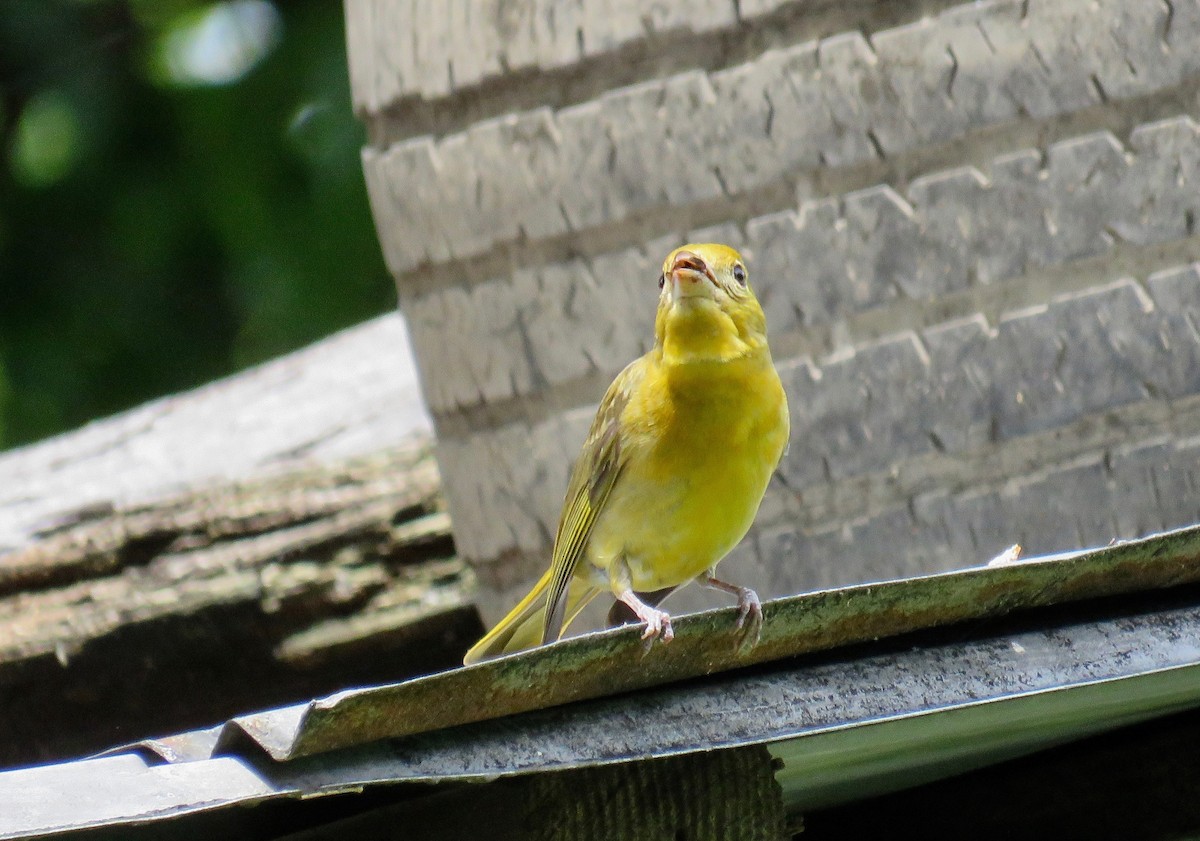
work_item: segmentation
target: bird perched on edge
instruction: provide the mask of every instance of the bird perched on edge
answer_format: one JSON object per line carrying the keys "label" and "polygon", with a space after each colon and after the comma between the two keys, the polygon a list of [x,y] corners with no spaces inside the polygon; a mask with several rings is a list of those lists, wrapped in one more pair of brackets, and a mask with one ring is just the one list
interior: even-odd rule
{"label": "bird perched on edge", "polygon": [[747,533],[790,435],[786,397],[768,348],[764,314],[750,287],[744,261],[738,251],[721,244],[687,244],[667,255],[662,270],[653,349],[623,369],[607,390],[570,477],[549,568],[526,597],[464,656],[465,664],[555,641],[588,601],[607,590],[646,626],[642,639],[668,642],[674,637],[669,615],[656,607],[665,593],[691,580],[737,596],[740,614],[737,626],[757,635],[762,621],[761,605],[755,591],[714,578],[715,566]]}

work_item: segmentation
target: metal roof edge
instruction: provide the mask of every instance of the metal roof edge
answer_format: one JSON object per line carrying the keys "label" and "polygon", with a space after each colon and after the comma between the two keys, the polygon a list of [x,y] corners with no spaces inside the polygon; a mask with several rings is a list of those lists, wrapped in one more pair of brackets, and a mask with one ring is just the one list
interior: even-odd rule
{"label": "metal roof edge", "polygon": [[304,704],[237,717],[222,730],[215,749],[226,750],[245,738],[278,762],[311,754],[640,689],[929,628],[1026,609],[1200,581],[1200,525],[1100,548],[909,578],[813,592],[764,602],[763,634],[755,647],[739,650],[735,644],[736,608],[724,608],[676,617],[674,642],[644,651],[637,628],[628,627],[589,633],[523,652],[398,683],[347,690]]}

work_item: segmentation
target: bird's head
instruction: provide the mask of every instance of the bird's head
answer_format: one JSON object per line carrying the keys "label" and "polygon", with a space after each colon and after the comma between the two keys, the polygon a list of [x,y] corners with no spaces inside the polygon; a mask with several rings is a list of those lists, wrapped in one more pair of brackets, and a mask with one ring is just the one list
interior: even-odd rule
{"label": "bird's head", "polygon": [[656,320],[656,337],[659,345],[674,351],[673,355],[683,357],[733,357],[766,346],[766,328],[764,314],[750,286],[745,261],[735,249],[723,244],[686,244],[671,252],[664,262],[659,280],[660,296]]}

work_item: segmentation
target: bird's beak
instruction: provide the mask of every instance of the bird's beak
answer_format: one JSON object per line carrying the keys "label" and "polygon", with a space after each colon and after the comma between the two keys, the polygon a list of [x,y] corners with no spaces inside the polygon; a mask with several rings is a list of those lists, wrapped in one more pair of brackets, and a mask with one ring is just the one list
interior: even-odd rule
{"label": "bird's beak", "polygon": [[712,290],[704,280],[708,281],[715,287],[717,283],[712,272],[699,256],[689,251],[681,251],[675,256],[670,269],[670,276],[672,283],[672,297],[677,300],[680,298],[698,296],[710,297]]}

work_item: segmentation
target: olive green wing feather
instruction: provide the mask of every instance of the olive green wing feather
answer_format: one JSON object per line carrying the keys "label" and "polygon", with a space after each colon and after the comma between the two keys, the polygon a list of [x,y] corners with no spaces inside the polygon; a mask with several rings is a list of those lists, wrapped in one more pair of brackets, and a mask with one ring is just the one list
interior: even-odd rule
{"label": "olive green wing feather", "polygon": [[645,376],[645,357],[628,365],[612,383],[602,400],[579,457],[573,467],[555,540],[551,569],[551,582],[547,595],[543,643],[556,640],[562,631],[567,605],[568,588],[590,537],[593,526],[621,472],[623,465],[622,440],[620,422],[621,416],[633,393]]}

